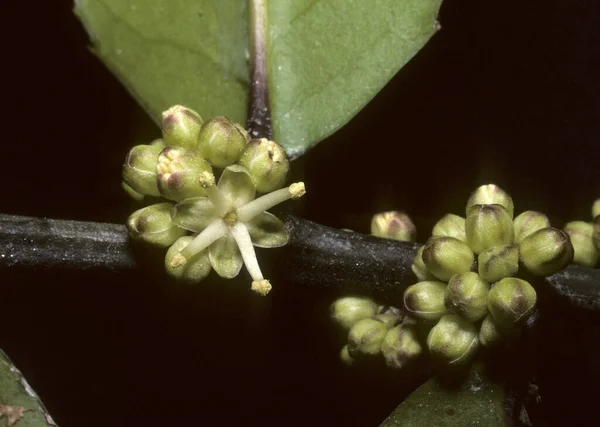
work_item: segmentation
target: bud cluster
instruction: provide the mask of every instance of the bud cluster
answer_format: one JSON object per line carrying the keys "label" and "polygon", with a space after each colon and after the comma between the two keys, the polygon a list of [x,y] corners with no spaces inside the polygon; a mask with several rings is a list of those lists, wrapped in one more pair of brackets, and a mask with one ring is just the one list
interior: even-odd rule
{"label": "bud cluster", "polygon": [[480,346],[490,347],[514,338],[535,309],[537,297],[533,285],[517,276],[524,272],[536,276],[548,276],[565,267],[573,258],[573,248],[568,233],[551,227],[548,218],[540,212],[526,211],[514,218],[514,206],[511,197],[495,184],[480,186],[467,201],[465,217],[449,214],[440,219],[434,226],[431,237],[415,256],[412,269],[419,281],[405,290],[404,297],[404,310],[416,323],[431,328],[423,345],[433,360],[446,367],[467,364]]}
{"label": "bud cluster", "polygon": [[[122,172],[124,189],[135,201],[148,201],[155,203],[135,211],[126,222],[131,237],[160,247],[169,247],[165,261],[166,270],[172,276],[181,280],[196,283],[208,275],[212,267],[221,277],[236,277],[244,263],[253,279],[252,289],[264,295],[270,290],[271,284],[263,278],[252,246],[277,247],[287,243],[288,235],[282,222],[266,210],[288,199],[301,197],[305,192],[303,183],[296,183],[283,189],[289,169],[289,160],[283,148],[277,143],[264,139],[251,140],[243,127],[223,116],[204,121],[196,111],[177,105],[162,113],[162,138],[149,144],[134,146],[127,155]],[[256,192],[265,194],[256,198]]]}
{"label": "bud cluster", "polygon": [[600,259],[600,199],[597,199],[592,206],[592,214],[593,222],[577,221],[573,221],[566,224],[563,229],[570,237],[574,250],[574,254],[573,263],[588,267],[594,267],[599,263]]}
{"label": "bud cluster", "polygon": [[331,306],[332,317],[338,324],[348,331],[347,343],[340,352],[340,357],[343,362],[349,365],[356,361],[360,362],[382,356],[387,366],[396,369],[400,369],[412,364],[419,358],[424,348],[417,338],[417,327],[407,319],[400,310],[394,307],[377,305],[374,301],[368,298],[351,296],[338,299]]}

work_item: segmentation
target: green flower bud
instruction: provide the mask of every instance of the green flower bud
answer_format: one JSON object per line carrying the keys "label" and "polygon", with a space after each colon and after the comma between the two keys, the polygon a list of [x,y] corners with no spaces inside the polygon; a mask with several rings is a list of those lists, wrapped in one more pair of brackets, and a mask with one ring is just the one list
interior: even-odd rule
{"label": "green flower bud", "polygon": [[144,195],[136,191],[131,187],[124,181],[123,180],[121,184],[123,189],[133,200],[139,202],[143,201],[144,197]]}
{"label": "green flower bud", "polygon": [[122,176],[125,183],[138,193],[153,196],[160,196],[157,183],[156,167],[161,149],[159,147],[148,145],[137,145],[130,150],[123,165],[122,172]]}
{"label": "green flower bud", "polygon": [[488,295],[488,309],[500,327],[504,328],[508,328],[525,323],[533,311],[535,307],[537,297],[534,288],[527,282],[521,279],[511,277],[500,280],[492,287]]}
{"label": "green flower bud", "polygon": [[466,243],[465,223],[465,219],[457,215],[451,214],[447,214],[438,221],[433,228],[432,232],[432,236],[449,237],[453,237]]}
{"label": "green flower bud", "polygon": [[160,203],[145,207],[136,211],[128,218],[127,225],[128,230],[131,237],[161,247],[166,247],[172,244],[186,233],[186,231],[174,225],[171,220],[170,212],[173,204],[169,203]]}
{"label": "green flower bud", "polygon": [[162,132],[165,145],[170,146],[192,149],[196,148],[197,140],[200,129],[203,123],[201,116],[196,112],[186,107],[175,105],[162,113]]}
{"label": "green flower bud", "polygon": [[206,194],[204,189],[200,181],[200,177],[206,174],[212,175],[212,170],[210,164],[195,150],[173,147],[167,147],[161,151],[156,168],[157,174],[158,187],[162,196],[175,201],[180,201],[191,197],[202,196]]}
{"label": "green flower bud", "polygon": [[235,124],[225,117],[219,117],[210,119],[203,124],[198,137],[198,148],[206,159],[214,166],[221,168],[231,165],[237,162],[246,147],[246,137]]}
{"label": "green flower bud", "polygon": [[563,230],[569,235],[574,251],[573,263],[588,267],[594,267],[600,258],[600,252],[596,249],[593,241],[594,227],[593,223],[589,223],[581,221],[574,221],[566,224]]}
{"label": "green flower bud", "polygon": [[393,327],[402,320],[403,314],[399,309],[395,307],[390,306],[386,308],[380,307],[380,313],[375,316],[374,315],[374,319],[382,321],[388,329]]}
{"label": "green flower bud", "polygon": [[384,323],[375,319],[364,319],[355,323],[349,331],[348,340],[348,349],[349,355],[353,358],[362,355],[377,355],[380,351],[381,344],[387,332],[387,329]]}
{"label": "green flower bud", "polygon": [[525,211],[516,217],[513,222],[514,234],[514,243],[520,244],[525,237],[526,237],[540,229],[550,227],[550,222],[547,216],[540,212],[534,211]]}
{"label": "green flower bud", "polygon": [[449,311],[462,317],[474,323],[484,317],[487,312],[487,298],[490,286],[477,273],[471,272],[465,272],[452,276],[445,290],[445,306]]}
{"label": "green flower bud", "polygon": [[427,268],[424,263],[422,258],[422,254],[425,246],[420,246],[413,260],[412,264],[411,269],[419,281],[435,280],[437,279]]}
{"label": "green flower bud", "polygon": [[600,198],[598,199],[596,199],[592,206],[592,218],[596,218],[596,217],[600,216]]}
{"label": "green flower bud", "polygon": [[354,360],[350,355],[348,349],[348,345],[346,345],[341,349],[340,354],[340,358],[343,363],[348,366],[352,365],[354,361]]}
{"label": "green flower bud", "polygon": [[362,297],[344,297],[339,299],[338,299],[332,304],[331,309],[332,316],[335,321],[345,328],[351,328],[354,324],[360,320],[374,316],[378,310],[378,306],[370,299]]}
{"label": "green flower bud", "polygon": [[519,268],[519,250],[518,245],[505,245],[503,246],[497,246],[480,253],[478,256],[478,272],[482,279],[490,283],[495,282],[505,277],[515,276]]}
{"label": "green flower bud", "polygon": [[475,353],[479,344],[477,331],[474,325],[470,322],[458,316],[452,314],[448,314],[440,319],[438,323],[432,328],[427,338],[427,346],[433,358],[441,362],[445,365],[451,365],[456,366],[468,362]]}
{"label": "green flower bud", "polygon": [[479,340],[481,344],[485,347],[492,347],[496,346],[502,342],[506,338],[503,334],[502,330],[490,313],[484,319],[481,325],[479,332]]}
{"label": "green flower bud", "polygon": [[172,267],[173,258],[178,254],[193,240],[193,236],[185,236],[180,238],[168,249],[165,259],[165,264],[166,272],[171,276],[184,282],[191,283],[198,283],[208,276],[211,270],[211,265],[208,256],[208,251],[202,251],[195,254],[189,259],[187,259],[185,265],[175,268]]}
{"label": "green flower bud", "polygon": [[568,235],[562,231],[552,227],[548,227],[539,230],[526,237],[520,244],[520,252],[521,260],[527,269],[534,274],[540,276],[549,276],[560,270],[569,264],[573,260],[574,250]]}
{"label": "green flower bud", "polygon": [[512,218],[503,206],[496,204],[488,205],[475,205],[471,207],[466,219],[465,228],[468,246],[476,253],[480,253],[495,246],[508,245],[513,244],[514,232]]}
{"label": "green flower bud", "polygon": [[447,313],[444,303],[444,296],[446,288],[446,284],[438,281],[423,281],[410,286],[404,291],[404,304],[405,310],[411,317],[422,320],[438,320]]}
{"label": "green flower bud", "polygon": [[471,208],[475,205],[482,205],[497,204],[503,206],[507,211],[512,221],[514,213],[514,205],[511,197],[503,190],[499,187],[493,184],[489,184],[487,185],[483,185],[473,192],[468,200],[466,207],[466,214],[468,215]]}
{"label": "green flower bud", "polygon": [[396,211],[388,211],[374,215],[371,222],[371,234],[378,237],[386,238],[401,241],[405,241],[414,242],[416,239],[416,228],[409,216],[404,213]]}
{"label": "green flower bud", "polygon": [[466,243],[452,237],[433,237],[428,240],[423,251],[422,258],[428,270],[441,280],[447,281],[455,274],[471,271],[475,258],[473,252]]}
{"label": "green flower bud", "polygon": [[401,369],[411,362],[417,359],[422,353],[422,347],[417,338],[417,333],[414,325],[398,325],[389,330],[385,336],[381,346],[381,351],[386,361],[387,366],[396,369]]}
{"label": "green flower bud", "polygon": [[251,138],[250,137],[246,129],[241,125],[237,123],[234,123],[234,125],[240,132],[244,136],[246,143],[250,141]]}
{"label": "green flower bud", "polygon": [[600,215],[595,216],[594,224],[594,229],[592,238],[593,242],[594,245],[597,250],[600,251]]}
{"label": "green flower bud", "polygon": [[239,163],[248,169],[255,183],[257,191],[265,193],[270,192],[282,187],[284,185],[289,169],[289,160],[283,148],[278,144],[263,138],[250,141],[246,146]]}
{"label": "green flower bud", "polygon": [[163,149],[167,146],[162,138],[157,138],[159,139],[156,139],[150,143],[151,146],[160,148],[161,151]]}

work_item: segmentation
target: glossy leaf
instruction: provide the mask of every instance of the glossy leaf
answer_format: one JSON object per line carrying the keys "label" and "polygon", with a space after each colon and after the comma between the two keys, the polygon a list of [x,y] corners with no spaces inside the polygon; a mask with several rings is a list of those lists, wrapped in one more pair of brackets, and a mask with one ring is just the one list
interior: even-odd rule
{"label": "glossy leaf", "polygon": [[0,426],[14,427],[58,427],[49,414],[41,401],[37,395],[31,388],[19,370],[14,366],[12,362],[4,352],[0,349]]}
{"label": "glossy leaf", "polygon": [[459,388],[449,388],[441,384],[437,378],[432,378],[416,390],[401,404],[394,411],[379,427],[427,427],[432,426],[441,427],[468,426],[505,427],[511,424],[511,416],[508,411],[509,407],[505,407],[505,393],[502,385],[493,382],[487,378],[481,365],[475,365]]}
{"label": "glossy leaf", "polygon": [[264,4],[262,20],[267,23],[267,60],[268,84],[274,139],[282,144],[290,156],[296,157],[349,121],[431,37],[438,27],[436,17],[442,0],[381,0],[373,1],[329,0],[139,0],[76,0],[75,11],[86,27],[94,45],[93,50],[117,76],[157,122],[163,110],[174,104],[184,104],[200,112],[203,117],[223,115],[243,124],[247,116],[249,71],[248,58],[250,21],[247,4],[257,2]]}
{"label": "glossy leaf", "polygon": [[275,0],[270,3],[269,15],[270,29],[270,59],[272,120],[276,137],[291,156],[295,157],[345,124],[369,102],[410,58],[414,56],[438,28],[436,17],[442,0],[384,0],[372,1],[328,0]]}
{"label": "glossy leaf", "polygon": [[248,30],[245,1],[232,0],[75,0],[75,13],[83,23],[93,44],[93,51],[120,80],[158,124],[162,111],[175,104],[186,105],[198,111],[204,118],[225,115],[235,122],[244,122],[246,114],[248,86],[247,39]]}

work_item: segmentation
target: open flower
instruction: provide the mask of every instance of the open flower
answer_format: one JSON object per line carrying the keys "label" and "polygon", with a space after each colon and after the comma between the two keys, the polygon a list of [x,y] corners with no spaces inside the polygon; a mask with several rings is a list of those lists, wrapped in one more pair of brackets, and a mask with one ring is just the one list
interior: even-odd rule
{"label": "open flower", "polygon": [[285,245],[289,237],[282,221],[266,211],[276,205],[291,198],[296,199],[305,194],[304,183],[300,182],[264,195],[255,199],[256,192],[254,183],[247,169],[239,165],[233,165],[225,168],[216,186],[214,175],[207,171],[201,174],[200,182],[208,197],[195,197],[184,200],[173,207],[171,215],[175,225],[199,234],[173,258],[170,267],[179,268],[195,255],[207,248],[210,262],[215,271],[222,277],[231,278],[237,275],[244,263],[253,280],[252,289],[264,296],[272,289],[269,281],[265,280],[258,264],[253,246],[272,248]]}

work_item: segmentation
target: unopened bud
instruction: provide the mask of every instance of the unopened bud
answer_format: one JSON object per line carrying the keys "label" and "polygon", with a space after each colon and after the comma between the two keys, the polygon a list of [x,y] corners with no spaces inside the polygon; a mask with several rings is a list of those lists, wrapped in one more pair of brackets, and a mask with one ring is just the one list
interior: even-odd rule
{"label": "unopened bud", "polygon": [[401,369],[419,357],[422,353],[422,347],[417,338],[416,329],[414,325],[406,325],[402,324],[391,328],[386,334],[381,346],[381,351],[386,361],[387,366],[396,369]]}
{"label": "unopened bud", "polygon": [[503,334],[502,330],[495,320],[491,314],[487,314],[482,322],[479,332],[479,340],[483,347],[494,347],[501,343],[505,338]]}
{"label": "unopened bud", "polygon": [[474,254],[467,244],[453,237],[433,237],[429,239],[424,248],[422,256],[424,263],[429,271],[441,280],[446,281],[455,274],[471,271],[475,258]]}
{"label": "unopened bud", "polygon": [[481,186],[473,192],[468,200],[466,207],[466,214],[468,215],[471,208],[475,205],[484,205],[497,204],[503,206],[507,211],[512,221],[514,213],[514,205],[511,197],[503,190],[499,187],[493,184],[489,184]]}
{"label": "unopened bud", "polygon": [[564,232],[552,227],[548,227],[539,230],[525,238],[520,245],[520,252],[521,260],[527,269],[531,272],[536,275],[545,277],[553,274],[565,267],[573,260],[574,251],[569,236]]}
{"label": "unopened bud", "polygon": [[432,232],[432,236],[449,237],[453,237],[466,243],[465,224],[465,218],[452,214],[447,214],[438,221],[433,228]]}
{"label": "unopened bud", "polygon": [[246,137],[235,124],[225,117],[217,117],[206,121],[202,126],[198,138],[198,148],[206,159],[213,165],[220,168],[223,168],[237,162],[246,146]]}
{"label": "unopened bud", "polygon": [[470,322],[456,315],[448,314],[440,319],[438,323],[431,329],[427,338],[427,346],[433,358],[445,365],[457,366],[468,362],[475,353],[478,347],[478,333],[474,325]]}
{"label": "unopened bud", "polygon": [[154,147],[160,148],[161,150],[165,148],[167,146],[162,138],[158,138],[154,140],[148,145],[150,145]]}
{"label": "unopened bud", "polygon": [[348,349],[349,355],[353,358],[362,355],[377,355],[380,351],[381,344],[387,332],[387,329],[384,323],[378,320],[372,319],[364,319],[355,323],[349,331],[348,340]]}
{"label": "unopened bud", "polygon": [[374,316],[378,310],[378,306],[371,299],[363,297],[344,297],[336,300],[331,307],[331,315],[335,321],[345,328],[351,328],[354,324],[360,320]]}
{"label": "unopened bud", "polygon": [[381,321],[385,324],[388,329],[393,327],[401,321],[403,317],[403,313],[397,308],[392,306],[386,307],[380,307],[380,313],[374,316],[374,318]]}
{"label": "unopened bud", "polygon": [[137,145],[130,150],[123,165],[122,172],[123,179],[134,191],[145,195],[156,196],[160,196],[157,183],[156,167],[161,150],[160,147],[148,145]]}
{"label": "unopened bud", "polygon": [[525,323],[533,311],[535,307],[537,297],[534,288],[526,281],[512,277],[501,279],[492,287],[488,295],[488,309],[500,327],[504,328],[508,328]]}
{"label": "unopened bud", "polygon": [[438,279],[430,272],[429,272],[423,261],[422,256],[423,251],[425,246],[420,246],[413,260],[411,267],[412,272],[413,272],[419,281],[434,280]]}
{"label": "unopened bud", "polygon": [[121,184],[123,189],[133,200],[139,202],[143,201],[144,197],[144,195],[136,191],[124,181],[123,180]]}
{"label": "unopened bud", "polygon": [[439,319],[447,313],[444,303],[444,298],[446,287],[445,283],[437,281],[423,281],[410,286],[405,290],[403,299],[405,310],[411,317],[422,320],[435,320]]}
{"label": "unopened bud", "polygon": [[468,246],[476,253],[480,253],[495,246],[508,245],[513,244],[514,232],[512,218],[503,206],[496,204],[489,204],[487,205],[476,205],[472,206],[467,215],[465,228]]}
{"label": "unopened bud", "polygon": [[207,173],[212,175],[212,170],[210,164],[195,150],[191,150],[183,148],[167,147],[160,153],[156,167],[157,175],[158,187],[162,196],[171,200],[180,201],[192,197],[203,196],[206,194],[204,189],[200,182],[200,177]]}
{"label": "unopened bud", "polygon": [[514,232],[514,243],[519,244],[526,237],[540,229],[550,227],[550,222],[547,216],[540,212],[530,210],[522,213],[515,218],[513,222]]}
{"label": "unopened bud", "polygon": [[469,272],[453,275],[448,283],[445,292],[445,306],[449,311],[462,317],[472,322],[480,320],[487,312],[487,298],[490,285],[480,277],[477,273]]}
{"label": "unopened bud", "polygon": [[592,218],[596,218],[596,217],[600,216],[600,198],[596,200],[595,201],[592,206]]}
{"label": "unopened bud", "polygon": [[482,252],[478,256],[478,272],[482,279],[490,283],[493,283],[505,277],[515,276],[519,268],[519,250],[518,245],[505,245],[503,246],[497,246]]}
{"label": "unopened bud", "polygon": [[244,137],[246,141],[246,143],[250,141],[251,139],[248,132],[243,126],[238,123],[234,123],[235,126]]}
{"label": "unopened bud", "polygon": [[388,211],[374,215],[371,222],[371,234],[378,237],[386,238],[401,241],[407,241],[414,242],[416,239],[416,228],[409,216],[404,213],[396,211]]}
{"label": "unopened bud", "polygon": [[197,140],[200,129],[203,123],[201,116],[195,111],[180,105],[175,105],[162,113],[162,132],[165,146],[182,147],[192,149],[196,148]]}
{"label": "unopened bud", "polygon": [[340,354],[340,358],[343,363],[348,366],[352,365],[354,363],[354,359],[350,356],[348,349],[348,345],[346,345],[341,349]]}
{"label": "unopened bud", "polygon": [[593,223],[589,223],[582,221],[574,221],[566,224],[563,230],[569,235],[574,251],[573,263],[588,267],[594,267],[600,258],[600,253],[596,248],[593,241],[594,227]]}
{"label": "unopened bud", "polygon": [[166,247],[172,244],[186,233],[186,231],[174,225],[171,219],[170,212],[173,205],[170,203],[160,203],[145,207],[136,211],[128,218],[127,225],[129,233],[132,238],[141,240],[154,245],[162,247]]}
{"label": "unopened bud", "polygon": [[193,255],[190,259],[187,259],[185,264],[176,268],[173,268],[173,259],[178,254],[193,240],[193,236],[184,236],[175,241],[168,250],[165,259],[165,264],[166,272],[173,277],[187,283],[198,283],[208,276],[211,270],[211,265],[208,256],[208,251],[202,251]]}
{"label": "unopened bud", "polygon": [[250,173],[256,186],[257,191],[264,193],[270,192],[282,187],[284,185],[289,169],[289,160],[283,148],[278,144],[263,138],[261,139],[253,140],[248,143],[239,161],[241,165],[246,167]]}

